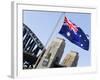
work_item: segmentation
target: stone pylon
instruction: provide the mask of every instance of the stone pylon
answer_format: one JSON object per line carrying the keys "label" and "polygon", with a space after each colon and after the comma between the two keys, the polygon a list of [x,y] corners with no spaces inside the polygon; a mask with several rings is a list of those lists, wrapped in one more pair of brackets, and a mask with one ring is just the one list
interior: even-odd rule
{"label": "stone pylon", "polygon": [[45,52],[38,65],[36,68],[47,68],[54,67],[55,63],[59,63],[60,60],[63,54],[65,46],[65,40],[61,38],[58,38],[58,37],[54,39],[48,47]]}
{"label": "stone pylon", "polygon": [[73,67],[77,66],[78,62],[79,56],[78,52],[72,51],[71,52],[67,54],[61,64],[67,67]]}

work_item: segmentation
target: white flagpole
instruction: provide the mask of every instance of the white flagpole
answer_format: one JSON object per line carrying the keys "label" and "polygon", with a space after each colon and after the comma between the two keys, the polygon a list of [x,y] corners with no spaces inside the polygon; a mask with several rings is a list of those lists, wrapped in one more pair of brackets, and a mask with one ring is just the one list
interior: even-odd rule
{"label": "white flagpole", "polygon": [[[40,59],[41,59],[44,54],[44,52],[46,48],[51,41],[53,37],[53,33],[54,34],[56,29],[58,29],[56,28],[60,26],[58,26],[59,24],[61,19],[63,18],[63,20],[64,20],[63,16],[64,18],[65,13],[62,13],[58,20],[57,21],[56,25],[54,27],[50,36],[47,41],[42,53],[40,54],[38,59],[35,65],[33,66],[36,68],[38,64]],[[62,27],[62,26],[61,25],[61,27]]]}
{"label": "white flagpole", "polygon": [[62,18],[63,18],[63,21],[64,19],[63,16],[64,18],[65,12],[63,12],[57,21],[56,25],[55,25],[49,38],[46,43],[45,47],[47,47],[48,43],[50,42],[52,38],[54,33],[55,33],[55,31],[59,24]]}

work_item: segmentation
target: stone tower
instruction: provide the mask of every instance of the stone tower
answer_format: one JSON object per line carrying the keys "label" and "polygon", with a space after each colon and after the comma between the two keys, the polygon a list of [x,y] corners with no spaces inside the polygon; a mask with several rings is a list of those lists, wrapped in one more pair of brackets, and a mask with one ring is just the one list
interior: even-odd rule
{"label": "stone tower", "polygon": [[78,62],[79,56],[78,52],[72,51],[71,52],[67,54],[61,64],[67,67],[73,67],[77,66]]}
{"label": "stone tower", "polygon": [[38,68],[47,68],[54,67],[55,63],[59,64],[59,62],[61,58],[64,51],[65,45],[65,40],[61,38],[58,38],[58,37],[54,39],[48,47],[40,61],[37,67]]}

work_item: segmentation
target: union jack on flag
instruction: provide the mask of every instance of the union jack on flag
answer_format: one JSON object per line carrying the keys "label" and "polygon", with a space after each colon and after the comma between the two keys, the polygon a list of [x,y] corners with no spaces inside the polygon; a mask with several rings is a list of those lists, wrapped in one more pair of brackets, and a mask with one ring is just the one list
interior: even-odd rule
{"label": "union jack on flag", "polygon": [[77,26],[70,21],[67,17],[65,17],[64,22],[65,23],[68,25],[69,29],[74,30],[72,31],[77,32],[78,31]]}
{"label": "union jack on flag", "polygon": [[78,26],[72,22],[66,17],[64,18],[64,22],[59,32],[59,33],[71,42],[76,45],[80,47],[85,50],[89,50],[89,40],[86,35],[80,27],[76,27]]}

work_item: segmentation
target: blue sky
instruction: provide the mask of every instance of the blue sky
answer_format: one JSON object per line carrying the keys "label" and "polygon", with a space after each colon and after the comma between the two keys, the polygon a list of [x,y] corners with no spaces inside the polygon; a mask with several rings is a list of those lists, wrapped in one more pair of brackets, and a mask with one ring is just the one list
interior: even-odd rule
{"label": "blue sky", "polygon": [[69,53],[71,50],[79,52],[79,58],[78,65],[79,67],[90,66],[91,64],[91,43],[90,46],[89,51],[84,50],[81,48],[72,43],[64,37],[58,33],[60,29],[62,26],[64,20],[64,16],[66,16],[74,23],[78,26],[82,28],[81,29],[86,33],[84,34],[88,34],[90,36],[88,37],[90,41],[91,39],[90,40],[91,36],[91,14],[85,13],[81,13],[69,12],[71,13],[67,12],[66,13],[62,12],[51,12],[47,11],[49,12],[43,11],[27,11],[27,10],[22,12],[24,12],[23,18],[23,22],[35,33],[42,42],[44,45],[48,46],[47,44],[49,40],[49,44],[54,38],[55,37],[59,37],[64,38],[66,42],[66,46],[64,52],[64,53],[61,60],[61,62],[68,52]]}

